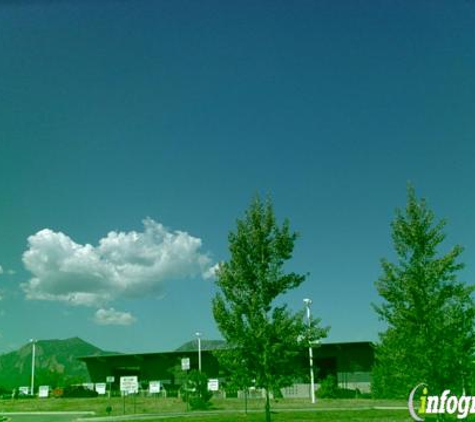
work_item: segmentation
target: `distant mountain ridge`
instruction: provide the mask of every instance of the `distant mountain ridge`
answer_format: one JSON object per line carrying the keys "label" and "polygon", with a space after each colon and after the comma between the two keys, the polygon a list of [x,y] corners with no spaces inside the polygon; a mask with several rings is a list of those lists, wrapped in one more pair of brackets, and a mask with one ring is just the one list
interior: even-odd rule
{"label": "distant mountain ridge", "polygon": [[[201,350],[208,351],[222,349],[226,348],[226,342],[222,340],[207,340],[201,339]],[[198,351],[198,340],[192,340],[185,343],[174,351],[178,352],[183,352]]]}
{"label": "distant mountain ridge", "polygon": [[[85,364],[76,359],[81,356],[106,355],[116,352],[107,352],[77,337],[63,340],[42,340],[36,341],[35,373],[35,385],[65,386],[74,383],[80,383],[89,381],[89,375]],[[11,389],[21,386],[29,386],[31,382],[32,344],[28,343],[18,350],[0,355],[0,387]]]}
{"label": "distant mountain ridge", "polygon": [[[36,340],[35,367],[35,383],[36,389],[41,385],[48,385],[52,387],[63,387],[68,385],[89,382],[90,378],[85,363],[77,359],[78,357],[122,354],[118,352],[105,351],[77,337],[60,340]],[[9,390],[23,386],[30,386],[31,382],[32,348],[32,343],[27,343],[18,350],[0,355],[0,390]],[[201,347],[202,351],[222,349],[226,347],[226,342],[219,340],[209,340],[201,339]],[[198,340],[192,340],[179,347],[175,352],[193,352],[198,350]]]}

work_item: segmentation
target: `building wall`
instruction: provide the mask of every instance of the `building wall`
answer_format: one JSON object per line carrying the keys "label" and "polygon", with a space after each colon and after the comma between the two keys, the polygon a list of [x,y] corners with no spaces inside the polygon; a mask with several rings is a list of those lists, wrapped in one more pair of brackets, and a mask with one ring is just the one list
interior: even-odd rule
{"label": "building wall", "polygon": [[[181,358],[190,358],[191,369],[198,369],[198,354],[195,350],[190,352],[179,352],[136,354],[86,357],[81,359],[86,363],[92,382],[96,383],[105,382],[107,376],[115,376],[115,382],[113,388],[118,389],[120,376],[131,375],[137,375],[140,381],[161,381],[167,384],[180,385],[184,382],[186,374],[181,369]],[[331,374],[336,376],[341,387],[346,388],[354,388],[357,384],[362,392],[369,390],[370,373],[374,358],[374,352],[371,343],[367,342],[353,343],[325,344],[314,349],[314,366],[316,383]],[[226,376],[225,369],[220,369],[218,360],[212,351],[202,350],[202,370],[211,378],[222,378]],[[309,360],[308,349],[303,351],[295,363],[301,375],[296,378],[296,385],[309,384]]]}

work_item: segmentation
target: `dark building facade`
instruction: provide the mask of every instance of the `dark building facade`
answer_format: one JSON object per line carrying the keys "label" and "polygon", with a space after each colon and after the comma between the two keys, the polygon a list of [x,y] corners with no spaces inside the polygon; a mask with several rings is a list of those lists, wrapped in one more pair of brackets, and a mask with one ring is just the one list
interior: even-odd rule
{"label": "dark building facade", "polygon": [[[186,374],[181,367],[182,358],[190,358],[190,369],[198,369],[198,350],[182,351],[155,353],[121,354],[97,356],[89,356],[78,358],[86,364],[92,383],[102,383],[106,381],[107,377],[114,376],[113,388],[118,390],[120,377],[125,376],[137,376],[144,387],[150,381],[159,381],[166,387],[172,388],[179,386],[184,382]],[[374,360],[374,354],[373,345],[369,342],[349,342],[347,343],[329,343],[320,345],[314,349],[314,365],[316,382],[331,374],[336,376],[340,384],[345,387],[365,390],[369,388],[371,370]],[[201,350],[202,370],[209,378],[226,379],[226,369],[220,367],[215,350]],[[301,370],[297,371],[302,375],[296,378],[296,383],[309,383],[309,364],[308,349],[303,349],[295,364]]]}

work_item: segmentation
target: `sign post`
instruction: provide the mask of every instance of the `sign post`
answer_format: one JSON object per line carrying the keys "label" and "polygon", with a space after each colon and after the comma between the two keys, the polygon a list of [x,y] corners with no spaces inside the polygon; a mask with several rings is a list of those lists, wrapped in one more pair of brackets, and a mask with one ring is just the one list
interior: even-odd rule
{"label": "sign post", "polygon": [[[138,377],[136,376],[124,376],[120,377],[120,390],[123,396],[123,409],[125,415],[125,399],[127,395],[134,394],[134,397],[138,392]],[[135,411],[135,399],[134,401],[134,413]]]}
{"label": "sign post", "polygon": [[207,388],[209,391],[214,392],[220,391],[219,390],[219,380],[217,379],[209,379],[208,381]]}
{"label": "sign post", "polygon": [[182,370],[187,371],[190,369],[190,358],[182,358],[181,360],[181,364]]}
{"label": "sign post", "polygon": [[149,394],[156,394],[160,393],[160,381],[149,381]]}
{"label": "sign post", "polygon": [[124,376],[120,377],[120,389],[124,394],[125,395],[138,393],[138,377],[136,376]]}
{"label": "sign post", "polygon": [[185,390],[186,412],[187,410],[187,413],[189,409],[188,398],[188,372],[190,368],[190,358],[182,358],[181,361],[182,370],[186,371]]}
{"label": "sign post", "polygon": [[111,397],[111,386],[113,382],[114,384],[115,378],[114,376],[107,376],[106,378],[106,382],[108,385],[108,392],[109,400]]}
{"label": "sign post", "polygon": [[40,386],[39,388],[38,397],[41,398],[47,398],[49,395],[49,386]]}
{"label": "sign post", "polygon": [[105,395],[106,393],[106,383],[96,383],[95,386],[95,391],[100,395]]}

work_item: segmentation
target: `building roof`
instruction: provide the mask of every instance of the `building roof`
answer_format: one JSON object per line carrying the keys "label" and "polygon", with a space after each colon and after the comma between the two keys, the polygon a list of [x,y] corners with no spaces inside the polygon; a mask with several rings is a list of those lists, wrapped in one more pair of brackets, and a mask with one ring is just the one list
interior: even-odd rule
{"label": "building roof", "polygon": [[[77,358],[82,361],[91,360],[102,360],[111,358],[126,357],[146,358],[159,355],[166,356],[194,354],[198,351],[197,341],[196,340],[185,343],[174,351],[135,353],[121,353],[102,355],[82,356]],[[320,343],[316,348],[322,348],[327,349],[327,348],[350,347],[374,347],[373,343],[369,341],[356,341],[354,342],[340,342]],[[221,340],[201,340],[201,352],[209,352],[217,350],[222,350],[226,348],[226,343]]]}

